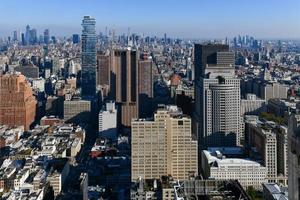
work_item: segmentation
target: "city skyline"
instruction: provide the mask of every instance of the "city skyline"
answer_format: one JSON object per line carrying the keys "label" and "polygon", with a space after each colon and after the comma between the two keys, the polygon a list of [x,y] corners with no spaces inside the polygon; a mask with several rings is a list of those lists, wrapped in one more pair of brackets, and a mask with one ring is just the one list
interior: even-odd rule
{"label": "city skyline", "polygon": [[61,200],[69,199],[76,200],[108,199],[131,200],[149,199],[158,200],[226,199],[261,200],[300,200],[300,32],[298,7],[300,2],[272,0],[259,1],[221,0],[207,1],[192,0],[178,1],[168,0],[136,1],[116,0],[112,1],[88,0],[41,1],[33,0],[10,0],[0,4],[0,94],[0,199]]}
{"label": "city skyline", "polygon": [[[300,2],[296,2],[291,0],[285,1],[273,0],[244,2],[243,4],[236,0],[226,2],[217,0],[212,2],[189,0],[183,4],[169,0],[162,2],[155,0],[148,4],[135,1],[126,2],[118,0],[113,2],[103,1],[85,1],[79,0],[62,2],[57,0],[44,2],[37,2],[33,0],[26,1],[26,4],[16,0],[2,2],[3,11],[0,16],[3,20],[9,16],[9,20],[0,22],[1,29],[0,36],[11,36],[14,30],[24,31],[27,24],[37,29],[40,35],[44,29],[49,28],[51,35],[62,36],[69,36],[73,33],[80,33],[81,29],[79,22],[84,15],[91,15],[96,19],[97,23],[96,29],[97,33],[105,31],[105,26],[109,29],[115,29],[117,34],[123,33],[127,33],[130,26],[130,33],[137,33],[141,34],[163,36],[164,33],[171,37],[187,38],[194,39],[209,39],[231,37],[235,36],[239,34],[243,35],[248,34],[262,39],[266,38],[273,39],[299,39],[300,31],[300,22],[296,19],[299,19],[300,15],[297,11],[300,5]],[[28,14],[23,12],[28,10]]]}

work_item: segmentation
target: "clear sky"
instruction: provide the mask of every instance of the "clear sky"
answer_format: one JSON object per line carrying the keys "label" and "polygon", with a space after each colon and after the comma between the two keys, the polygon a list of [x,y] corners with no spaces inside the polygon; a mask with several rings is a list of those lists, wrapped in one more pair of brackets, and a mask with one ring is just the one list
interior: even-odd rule
{"label": "clear sky", "polygon": [[84,15],[90,15],[96,18],[97,26],[97,31],[104,31],[106,26],[109,28],[113,28],[119,33],[127,32],[129,26],[131,32],[144,33],[147,35],[162,35],[166,32],[168,36],[176,37],[195,38],[220,38],[231,37],[238,34],[247,34],[255,36],[259,38],[293,38],[300,39],[300,0],[143,0],[31,0],[1,0],[0,5],[0,35],[12,35],[13,30],[19,30],[23,31],[28,23],[32,27],[37,28],[39,33],[45,28],[49,28],[51,34],[63,36],[67,36],[75,32],[80,33],[81,27],[81,20]]}

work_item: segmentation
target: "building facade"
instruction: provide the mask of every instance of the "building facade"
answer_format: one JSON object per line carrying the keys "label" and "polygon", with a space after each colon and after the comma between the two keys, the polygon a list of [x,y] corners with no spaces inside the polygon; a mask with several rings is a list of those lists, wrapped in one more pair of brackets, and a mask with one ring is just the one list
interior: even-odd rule
{"label": "building facade", "polygon": [[65,100],[64,103],[64,119],[66,122],[70,122],[77,123],[77,124],[85,122],[89,122],[91,113],[91,101],[87,100],[77,99],[74,99],[70,100]]}
{"label": "building facade", "polygon": [[117,135],[117,110],[115,104],[115,102],[107,102],[105,106],[100,110],[99,115],[99,124],[98,122],[99,128],[99,136],[100,136],[112,139],[116,139]]}
{"label": "building facade", "polygon": [[138,111],[139,109],[138,117],[140,118],[144,118],[151,117],[153,112],[152,111],[152,107],[153,107],[152,103],[153,93],[153,72],[152,74],[153,69],[153,65],[154,65],[151,57],[145,54],[142,54],[139,61],[138,62]]}
{"label": "building facade", "polygon": [[82,52],[81,81],[82,81],[81,86],[81,93],[83,97],[94,97],[96,93],[96,68],[97,64],[96,55],[96,36],[95,25],[96,23],[95,19],[89,16],[84,16],[83,20],[82,21]]}
{"label": "building facade", "polygon": [[124,49],[112,50],[111,55],[111,66],[110,89],[110,97],[115,100],[120,106],[121,121],[121,125],[128,127],[131,125],[131,119],[138,117],[138,108],[137,104],[138,98],[137,92],[138,79],[137,81],[138,65],[138,51],[129,49]]}
{"label": "building facade", "polygon": [[182,115],[182,112],[175,106],[169,106],[158,109],[154,116],[154,120],[137,119],[132,121],[132,142],[131,149],[132,161],[131,169],[132,175],[132,180],[136,180],[140,177],[144,179],[157,179],[164,175],[170,175],[179,180],[186,180],[191,176],[196,175],[198,170],[197,165],[198,161],[197,146],[197,141],[192,139],[191,126],[191,120],[189,117]]}
{"label": "building facade", "polygon": [[18,126],[23,125],[25,130],[30,130],[30,125],[34,122],[36,111],[36,106],[37,102],[29,85],[24,76],[16,74],[9,75],[0,75],[0,124],[12,126]]}
{"label": "building facade", "polygon": [[218,151],[202,150],[202,166],[204,173],[204,178],[213,178],[219,180],[238,180],[242,186],[246,189],[247,187],[252,186],[256,189],[262,189],[262,184],[267,182],[267,168],[258,163],[258,162],[247,159],[239,158],[226,158],[226,155],[224,156],[222,151]]}
{"label": "building facade", "polygon": [[240,137],[240,80],[235,77],[234,66],[234,53],[229,51],[229,45],[203,45],[195,44],[195,79],[196,83],[195,92],[195,128],[197,131],[199,144],[201,149],[205,149],[206,147],[223,146],[234,146],[239,145]]}
{"label": "building facade", "polygon": [[262,161],[264,166],[267,167],[268,172],[267,174],[268,182],[272,183],[279,183],[283,185],[287,185],[288,170],[287,145],[287,127],[282,127],[274,126],[274,124],[263,123],[259,121],[257,122],[247,123],[247,132],[249,136],[248,145],[252,148],[253,154],[258,153]]}

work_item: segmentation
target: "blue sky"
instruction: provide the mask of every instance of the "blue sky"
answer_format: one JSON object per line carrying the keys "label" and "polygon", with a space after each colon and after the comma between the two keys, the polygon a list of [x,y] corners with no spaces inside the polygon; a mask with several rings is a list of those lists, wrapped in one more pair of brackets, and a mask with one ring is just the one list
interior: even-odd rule
{"label": "blue sky", "polygon": [[0,7],[0,35],[7,35],[12,34],[13,30],[19,30],[24,31],[26,23],[38,29],[39,33],[46,28],[50,29],[51,34],[60,35],[69,35],[75,32],[80,33],[81,27],[80,28],[81,20],[84,15],[90,15],[96,18],[98,31],[104,31],[106,26],[109,28],[114,28],[118,33],[127,32],[128,27],[132,28],[130,32],[143,33],[147,35],[163,35],[164,32],[173,37],[198,38],[218,38],[231,37],[238,34],[247,34],[255,36],[259,38],[300,38],[300,0],[149,0],[145,1],[141,0],[1,0]]}

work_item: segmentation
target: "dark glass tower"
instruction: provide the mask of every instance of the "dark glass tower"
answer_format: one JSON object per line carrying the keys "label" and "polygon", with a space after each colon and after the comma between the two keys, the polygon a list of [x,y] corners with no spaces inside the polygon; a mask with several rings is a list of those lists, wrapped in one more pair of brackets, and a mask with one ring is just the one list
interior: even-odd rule
{"label": "dark glass tower", "polygon": [[96,25],[95,19],[89,16],[84,16],[82,23],[82,71],[81,78],[82,82],[81,89],[81,93],[82,97],[94,97],[96,93],[96,68],[97,64],[96,55],[96,38],[95,23]]}
{"label": "dark glass tower", "polygon": [[50,41],[50,36],[49,29],[45,29],[44,34],[44,43],[48,45]]}

